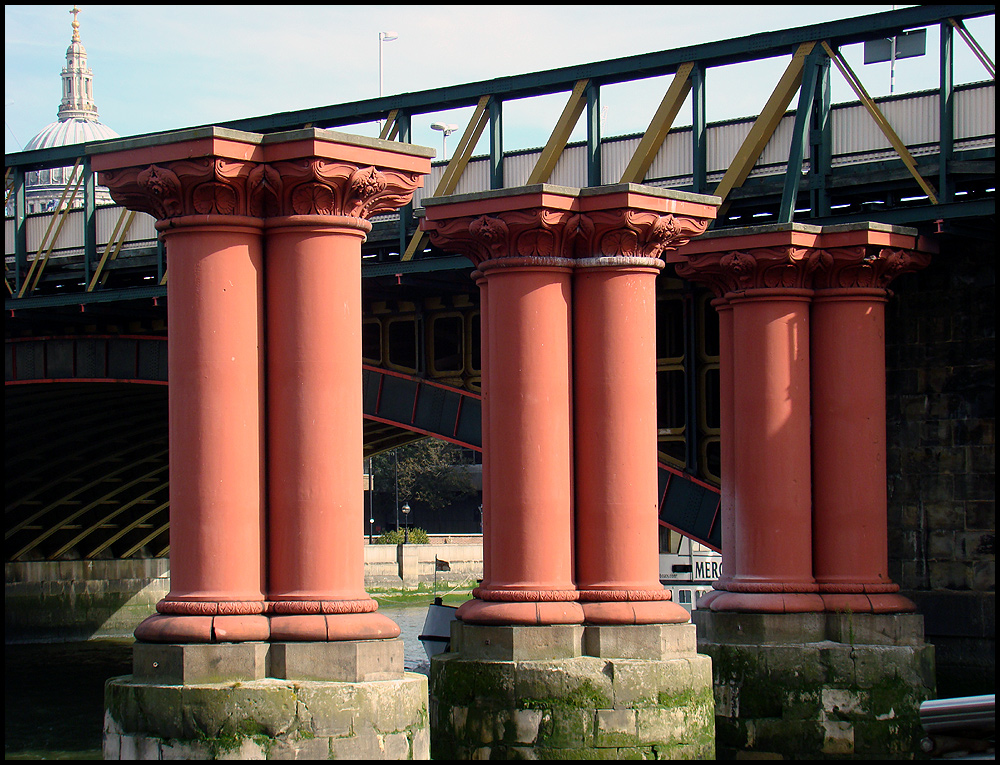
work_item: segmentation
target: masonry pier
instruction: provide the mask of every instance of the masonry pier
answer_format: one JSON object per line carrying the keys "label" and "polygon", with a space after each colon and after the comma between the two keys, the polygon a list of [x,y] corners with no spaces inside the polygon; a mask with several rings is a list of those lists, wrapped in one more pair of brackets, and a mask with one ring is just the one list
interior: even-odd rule
{"label": "masonry pier", "polygon": [[457,613],[450,652],[432,658],[430,677],[432,755],[439,759],[520,758],[712,758],[715,749],[710,660],[696,651],[695,630],[683,608],[671,602],[658,577],[655,385],[655,280],[662,253],[703,232],[714,215],[719,199],[626,184],[582,190],[544,185],[424,200],[426,215],[421,224],[437,247],[466,254],[477,266],[477,279],[488,306],[484,321],[484,450],[491,454],[484,468],[484,581]]}
{"label": "masonry pier", "polygon": [[887,561],[884,307],[892,278],[927,265],[931,248],[911,230],[870,223],[823,227],[788,224],[708,233],[670,256],[680,276],[713,288],[722,329],[723,439],[731,440],[732,451],[723,450],[723,539],[735,552],[726,556],[727,573],[694,613],[701,651],[713,658],[718,754],[730,758],[738,752],[785,758],[850,757],[906,757],[919,750],[919,703],[935,696],[934,647],[925,642],[922,617],[889,578]]}
{"label": "masonry pier", "polygon": [[136,631],[132,676],[110,680],[106,689],[105,757],[115,759],[234,757],[393,759],[427,758],[429,751],[426,677],[404,671],[399,629],[364,591],[363,494],[356,472],[362,463],[361,312],[360,246],[371,226],[367,217],[405,205],[429,170],[431,149],[311,129],[265,135],[209,128],[103,145],[92,164],[118,204],[155,215],[168,253],[171,506],[171,590]]}

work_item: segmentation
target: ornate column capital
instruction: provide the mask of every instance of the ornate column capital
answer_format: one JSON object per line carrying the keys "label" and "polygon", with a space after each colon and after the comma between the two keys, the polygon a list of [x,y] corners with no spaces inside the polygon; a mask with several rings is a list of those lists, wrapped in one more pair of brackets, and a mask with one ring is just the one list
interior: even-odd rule
{"label": "ornate column capital", "polygon": [[109,188],[112,199],[118,204],[128,209],[147,213],[160,220],[192,215],[219,215],[248,216],[253,215],[250,203],[250,183],[255,173],[259,173],[259,165],[254,162],[223,157],[204,157],[195,159],[168,161],[101,171],[100,182]]}
{"label": "ornate column capital", "polygon": [[497,261],[494,265],[570,265],[573,254],[573,239],[582,223],[581,216],[573,211],[538,207],[531,209],[522,209],[478,215],[422,221],[421,227],[429,233],[431,242],[437,246],[466,255],[477,265]]}
{"label": "ornate column capital", "polygon": [[821,227],[798,224],[752,227],[713,232],[682,247],[674,258],[678,275],[689,280],[707,284],[719,298],[730,293],[763,288],[794,288],[817,289],[840,288],[884,288],[899,275],[925,267],[929,262],[933,245],[920,239],[915,230],[873,223]]}
{"label": "ornate column capital", "polygon": [[341,216],[367,219],[378,213],[392,212],[410,201],[416,188],[422,186],[424,173],[401,171],[390,168],[360,165],[321,157],[308,157],[271,163],[262,166],[255,171],[251,190],[254,213],[262,217],[305,215]]}
{"label": "ornate column capital", "polygon": [[864,244],[852,246],[823,249],[822,267],[815,274],[814,283],[815,289],[840,289],[855,288],[886,289],[893,280],[902,274],[916,271],[928,266],[931,254],[911,249]]}
{"label": "ornate column capital", "polygon": [[643,265],[662,267],[661,258],[666,251],[674,250],[705,232],[711,219],[627,208],[592,211],[581,215],[574,231],[573,246],[578,266]]}
{"label": "ornate column capital", "polygon": [[822,250],[790,244],[765,247],[751,247],[736,249],[728,249],[692,256],[685,261],[676,264],[676,274],[688,280],[706,284],[720,298],[732,293],[765,288],[812,289],[813,274],[822,267],[826,256]]}

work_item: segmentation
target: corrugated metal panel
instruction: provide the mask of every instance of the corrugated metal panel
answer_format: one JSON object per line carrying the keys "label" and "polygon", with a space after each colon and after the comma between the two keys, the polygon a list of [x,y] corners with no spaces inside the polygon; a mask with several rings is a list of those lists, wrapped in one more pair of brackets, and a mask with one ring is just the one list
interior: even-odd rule
{"label": "corrugated metal panel", "polygon": [[956,140],[987,137],[992,140],[987,145],[995,145],[996,120],[995,85],[991,83],[983,87],[955,92],[953,103],[955,123],[954,128]]}
{"label": "corrugated metal panel", "polygon": [[[157,235],[155,227],[155,219],[149,214],[137,212],[134,217],[127,234],[125,246],[141,244],[145,246],[155,246]],[[106,207],[96,209],[96,234],[98,246],[102,247],[106,246],[114,232],[123,208],[117,207]]]}

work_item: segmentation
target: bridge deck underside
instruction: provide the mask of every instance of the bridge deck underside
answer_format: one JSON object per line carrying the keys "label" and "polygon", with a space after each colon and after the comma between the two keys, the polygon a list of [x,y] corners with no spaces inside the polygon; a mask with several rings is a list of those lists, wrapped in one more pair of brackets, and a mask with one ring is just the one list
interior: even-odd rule
{"label": "bridge deck underside", "polygon": [[[5,560],[101,559],[163,556],[169,554],[169,485],[167,385],[115,382],[44,382],[5,387]],[[478,449],[479,398],[416,380],[366,369],[365,456],[431,435]],[[682,473],[661,465],[661,522],[718,547],[718,489],[691,480]],[[388,405],[379,407],[379,393]]]}

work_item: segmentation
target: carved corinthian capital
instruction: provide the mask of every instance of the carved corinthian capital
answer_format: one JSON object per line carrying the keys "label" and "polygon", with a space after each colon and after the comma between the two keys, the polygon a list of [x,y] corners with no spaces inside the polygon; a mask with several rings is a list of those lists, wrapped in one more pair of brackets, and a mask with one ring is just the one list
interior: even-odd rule
{"label": "carved corinthian capital", "polygon": [[323,158],[303,158],[269,164],[255,189],[257,213],[263,217],[294,215],[329,215],[354,217],[366,219],[376,214],[395,210],[409,202],[414,192],[422,183],[422,173],[404,171],[359,165]]}
{"label": "carved corinthian capital", "polygon": [[574,247],[576,256],[580,258],[637,258],[658,259],[666,251],[676,249],[705,231],[710,219],[621,208],[614,210],[604,210],[586,213],[574,231]]}
{"label": "carved corinthian capital", "polygon": [[927,267],[931,254],[908,249],[899,249],[869,245],[858,245],[850,247],[831,248],[824,251],[826,255],[822,268],[816,273],[815,288],[887,288],[892,281],[900,275]]}
{"label": "carved corinthian capital", "polygon": [[422,222],[423,229],[429,233],[431,242],[442,249],[467,255],[477,265],[487,261],[507,259],[526,260],[540,264],[572,258],[572,241],[581,223],[581,216],[571,211],[536,208],[528,210],[517,210],[477,216],[467,216]]}
{"label": "carved corinthian capital", "polygon": [[764,288],[812,288],[814,274],[830,261],[830,254],[823,250],[793,245],[782,245],[770,247],[757,247],[744,250],[724,250],[692,256],[676,265],[676,273],[683,278],[708,285],[719,298],[729,293]]}
{"label": "carved corinthian capital", "polygon": [[189,215],[250,215],[247,180],[258,165],[253,162],[235,159],[209,158],[171,161],[140,166],[100,171],[100,183],[108,187],[115,202],[128,209],[148,213],[160,220]]}

